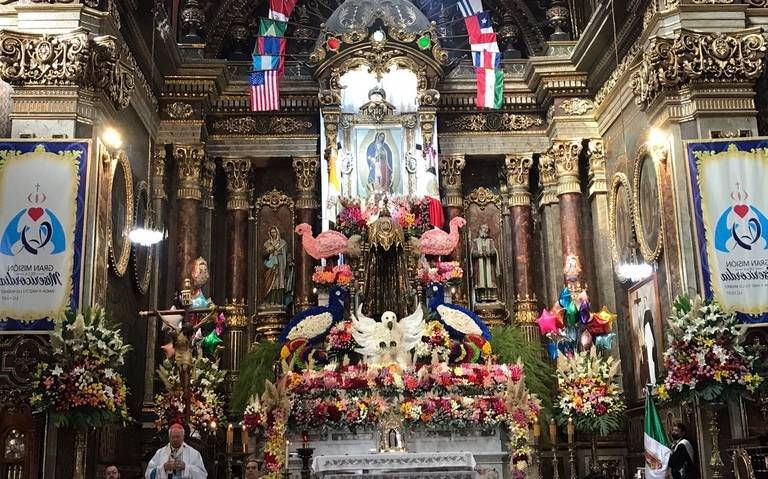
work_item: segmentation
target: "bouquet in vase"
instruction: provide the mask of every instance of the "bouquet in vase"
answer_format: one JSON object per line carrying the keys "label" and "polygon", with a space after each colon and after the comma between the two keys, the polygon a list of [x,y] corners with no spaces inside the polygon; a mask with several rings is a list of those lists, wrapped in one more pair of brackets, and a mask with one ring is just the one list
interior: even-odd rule
{"label": "bouquet in vase", "polygon": [[312,276],[312,280],[315,287],[319,290],[327,292],[330,287],[335,285],[347,287],[353,282],[354,278],[351,268],[347,263],[335,266],[317,266]]}
{"label": "bouquet in vase", "polygon": [[102,309],[93,309],[82,313],[68,312],[58,321],[50,340],[52,349],[49,359],[38,364],[33,374],[30,405],[35,412],[49,412],[55,425],[81,429],[102,426],[109,423],[124,424],[130,420],[126,406],[127,390],[125,380],[118,370],[123,365],[130,346],[126,345],[118,329],[109,325]]}
{"label": "bouquet in vase", "polygon": [[655,390],[661,400],[676,400],[691,399],[697,396],[706,401],[718,401],[723,399],[730,393],[740,391],[756,392],[763,379],[754,369],[754,357],[744,349],[742,332],[735,316],[725,313],[716,302],[706,301],[699,297],[692,300],[687,295],[681,295],[675,301],[672,314],[668,321],[668,333],[669,347],[664,354],[664,364],[667,374],[662,383]]}

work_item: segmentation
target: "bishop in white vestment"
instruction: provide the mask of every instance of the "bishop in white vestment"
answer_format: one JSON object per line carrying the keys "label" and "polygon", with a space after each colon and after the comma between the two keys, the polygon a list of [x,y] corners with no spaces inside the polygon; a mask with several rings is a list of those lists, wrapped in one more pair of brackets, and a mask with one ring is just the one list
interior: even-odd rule
{"label": "bishop in white vestment", "polygon": [[159,449],[150,461],[145,473],[145,479],[207,479],[207,473],[201,456],[199,452],[184,442],[184,430],[182,426],[175,423],[169,430],[169,444]]}

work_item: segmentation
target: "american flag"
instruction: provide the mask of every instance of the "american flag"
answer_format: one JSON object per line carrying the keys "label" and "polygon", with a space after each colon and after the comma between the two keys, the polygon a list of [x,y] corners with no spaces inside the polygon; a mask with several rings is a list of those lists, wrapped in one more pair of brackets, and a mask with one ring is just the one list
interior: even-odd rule
{"label": "american flag", "polygon": [[249,78],[251,105],[251,111],[264,111],[279,110],[280,103],[279,96],[279,76],[277,71],[273,70],[269,71],[260,71],[252,72]]}

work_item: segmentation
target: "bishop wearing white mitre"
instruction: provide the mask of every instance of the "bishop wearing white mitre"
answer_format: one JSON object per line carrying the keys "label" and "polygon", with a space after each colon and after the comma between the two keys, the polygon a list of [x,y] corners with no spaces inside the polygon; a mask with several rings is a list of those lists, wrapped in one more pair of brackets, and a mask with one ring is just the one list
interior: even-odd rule
{"label": "bishop wearing white mitre", "polygon": [[199,452],[184,442],[184,428],[179,424],[173,424],[169,430],[169,444],[157,450],[155,454],[149,463],[145,473],[145,479],[207,479],[207,473],[201,456]]}

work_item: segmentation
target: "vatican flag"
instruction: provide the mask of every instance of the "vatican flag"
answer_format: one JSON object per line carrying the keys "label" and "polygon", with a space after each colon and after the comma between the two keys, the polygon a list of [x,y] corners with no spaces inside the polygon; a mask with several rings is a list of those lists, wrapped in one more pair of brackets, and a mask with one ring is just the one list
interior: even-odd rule
{"label": "vatican flag", "polygon": [[671,453],[663,426],[652,398],[652,394],[649,390],[646,396],[644,426],[645,466],[645,477],[651,479],[661,479],[665,478],[669,460]]}

